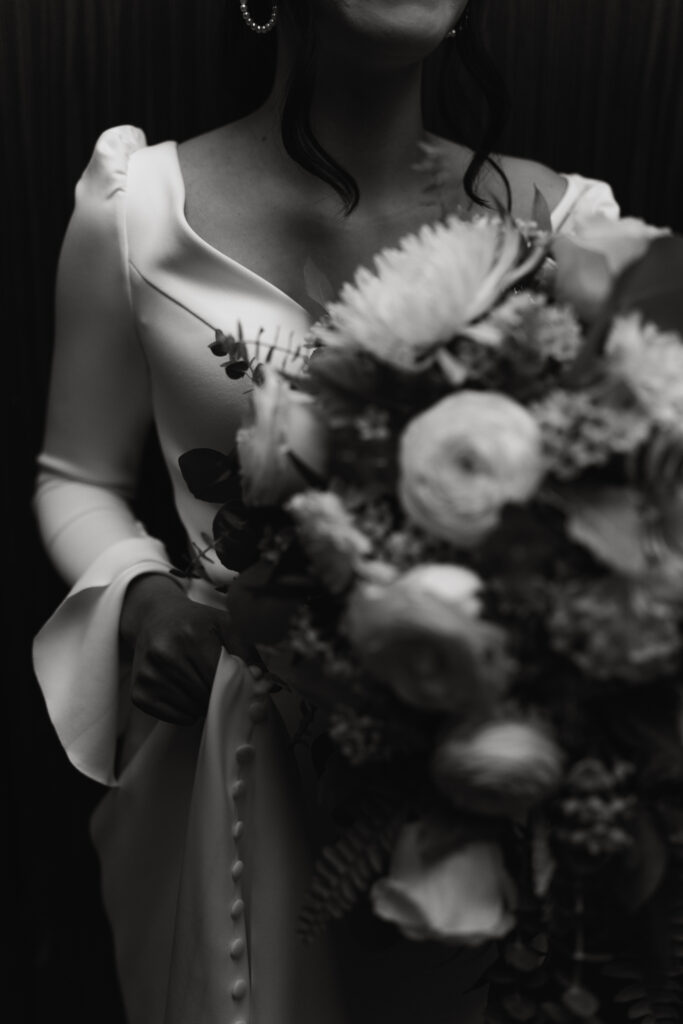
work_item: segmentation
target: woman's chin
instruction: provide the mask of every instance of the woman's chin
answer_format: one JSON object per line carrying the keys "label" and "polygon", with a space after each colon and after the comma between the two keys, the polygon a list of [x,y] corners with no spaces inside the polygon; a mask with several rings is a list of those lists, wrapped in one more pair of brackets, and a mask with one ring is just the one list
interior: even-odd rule
{"label": "woman's chin", "polygon": [[384,63],[410,62],[422,60],[439,46],[456,20],[459,12],[466,5],[460,0],[318,0],[322,29],[329,28],[329,45],[338,52],[346,49],[351,59]]}

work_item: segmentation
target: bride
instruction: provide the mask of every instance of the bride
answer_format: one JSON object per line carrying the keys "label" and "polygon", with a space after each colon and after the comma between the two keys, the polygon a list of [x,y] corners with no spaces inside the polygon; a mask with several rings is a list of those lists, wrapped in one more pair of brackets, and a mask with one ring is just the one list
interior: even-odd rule
{"label": "bride", "polygon": [[[309,872],[308,840],[315,828],[310,763],[294,761],[288,737],[297,725],[297,701],[271,693],[222,608],[231,577],[207,547],[214,507],[192,497],[179,472],[178,456],[193,447],[229,450],[248,399],[248,383],[227,379],[209,348],[217,329],[275,345],[280,364],[296,361],[302,339],[327,298],[380,248],[452,210],[465,215],[485,206],[508,206],[515,217],[532,218],[536,188],[546,197],[555,230],[572,231],[594,212],[619,216],[609,186],[522,160],[475,152],[427,132],[423,125],[422,64],[448,46],[466,62],[477,43],[478,0],[305,0],[283,0],[259,23],[246,0],[228,0],[241,6],[246,31],[278,30],[278,67],[270,98],[250,116],[184,143],[147,146],[142,130],[127,126],[104,132],[76,189],[76,206],[63,246],[57,282],[57,331],[45,441],[34,502],[45,546],[72,589],[35,640],[35,667],[54,726],[74,766],[112,788],[96,812],[93,829],[129,1024],[361,1024],[368,1022],[459,1024],[481,1020],[485,995],[477,983],[489,957],[404,941],[384,927],[352,922],[307,947],[296,936],[297,913]],[[164,547],[135,519],[134,498],[139,459],[150,424],[154,422],[197,568],[191,581],[174,574]]]}

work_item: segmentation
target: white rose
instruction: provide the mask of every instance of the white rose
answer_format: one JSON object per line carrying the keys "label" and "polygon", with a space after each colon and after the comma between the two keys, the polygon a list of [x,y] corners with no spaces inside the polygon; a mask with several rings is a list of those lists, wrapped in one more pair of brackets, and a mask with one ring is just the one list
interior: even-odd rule
{"label": "white rose", "polygon": [[396,925],[407,938],[414,940],[431,940],[445,943],[475,946],[504,937],[514,927],[514,917],[511,911],[515,898],[514,886],[505,869],[499,847],[487,842],[472,842],[453,851],[438,859],[428,861],[423,858],[420,847],[420,824],[404,826],[393,855],[388,876],[376,882],[371,891],[371,902],[376,916]]}
{"label": "white rose", "polygon": [[310,486],[312,478],[323,480],[327,472],[328,452],[328,441],[326,429],[311,397],[303,393],[294,391],[277,371],[265,367],[261,384],[254,387],[252,394],[252,409],[251,422],[237,432],[237,444],[245,503],[254,506],[278,505],[286,498]]}
{"label": "white rose", "polygon": [[409,423],[401,439],[399,496],[407,516],[429,534],[463,548],[473,547],[497,525],[502,508],[506,503],[526,501],[537,489],[544,474],[540,431],[533,417],[520,405],[501,393],[464,390],[445,398]]}
{"label": "white rose", "polygon": [[580,223],[572,234],[558,236],[553,243],[553,255],[556,262],[555,294],[558,301],[569,303],[584,320],[591,321],[599,314],[610,294],[615,281],[625,268],[643,256],[655,238],[670,233],[666,230],[653,227],[636,218],[611,219],[603,214],[596,214]]}

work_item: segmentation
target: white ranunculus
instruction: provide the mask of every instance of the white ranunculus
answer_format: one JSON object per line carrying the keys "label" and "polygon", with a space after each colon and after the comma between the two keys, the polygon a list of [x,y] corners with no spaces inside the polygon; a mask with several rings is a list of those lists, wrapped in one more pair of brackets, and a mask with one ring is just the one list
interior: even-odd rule
{"label": "white ranunculus", "polygon": [[452,565],[423,565],[410,570],[387,585],[361,584],[351,592],[344,621],[344,628],[360,661],[369,672],[390,687],[401,701],[427,711],[448,712],[462,720],[482,716],[506,687],[511,667],[506,653],[504,632],[496,625],[481,620],[481,580],[468,569]]}
{"label": "white ranunculus", "polygon": [[265,367],[262,381],[252,392],[252,411],[250,423],[237,432],[237,445],[245,504],[256,506],[278,505],[286,498],[310,486],[311,478],[324,479],[327,471],[328,453],[328,440],[326,428],[311,397],[303,393],[294,391],[277,371]]}
{"label": "white ranunculus", "polygon": [[338,301],[328,307],[328,318],[314,327],[312,334],[326,345],[359,348],[379,359],[407,371],[419,370],[436,352],[439,344],[457,336],[473,337],[484,343],[497,344],[502,339],[503,329],[484,318],[516,281],[530,272],[540,258],[535,250],[528,254],[519,229],[511,222],[487,215],[465,222],[452,215],[446,222],[423,227],[419,233],[405,237],[397,248],[383,250],[375,259],[375,272],[362,268],[357,271],[354,281],[345,285]]}
{"label": "white ranunculus", "polygon": [[409,423],[401,439],[399,496],[404,510],[410,519],[429,534],[463,548],[473,547],[495,527],[504,504],[527,501],[536,491],[544,474],[540,431],[532,416],[519,404],[501,393],[464,390],[445,398]]}
{"label": "white ranunculus", "polygon": [[458,945],[475,946],[504,937],[514,926],[513,906],[515,901],[515,888],[506,871],[500,849],[491,843],[482,841],[468,843],[435,860],[426,860],[421,853],[420,835],[421,825],[416,823],[404,827],[394,851],[388,876],[375,883],[371,891],[371,900],[374,912],[379,917],[397,926],[404,936],[412,940],[429,940]]}

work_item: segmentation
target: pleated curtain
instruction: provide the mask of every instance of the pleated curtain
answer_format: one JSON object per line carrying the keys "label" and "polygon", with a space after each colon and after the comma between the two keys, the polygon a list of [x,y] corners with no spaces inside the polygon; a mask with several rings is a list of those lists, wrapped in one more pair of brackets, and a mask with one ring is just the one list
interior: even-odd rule
{"label": "pleated curtain", "polygon": [[[4,725],[11,821],[9,886],[17,920],[11,925],[13,968],[19,1003],[12,1021],[31,1024],[66,1015],[72,1024],[117,1024],[120,1020],[107,935],[98,904],[96,870],[87,841],[87,816],[100,791],[70,770],[53,736],[29,664],[30,637],[59,599],[63,590],[40,551],[28,507],[35,453],[40,444],[52,332],[52,284],[59,245],[73,201],[73,188],[99,133],[108,126],[130,122],[144,128],[151,143],[167,138],[182,139],[244,113],[266,90],[274,40],[247,33],[240,21],[237,0],[0,0],[0,178],[3,187],[0,221],[3,410],[6,415],[3,450],[7,507],[3,536],[6,640],[3,650]],[[506,152],[536,158],[558,169],[610,180],[625,212],[683,231],[683,0],[471,0],[484,6],[488,41],[514,98],[512,116],[503,147]],[[156,468],[149,471],[148,491],[164,489]],[[271,0],[250,0],[255,16],[264,16]],[[160,505],[150,504],[152,520]]]}

